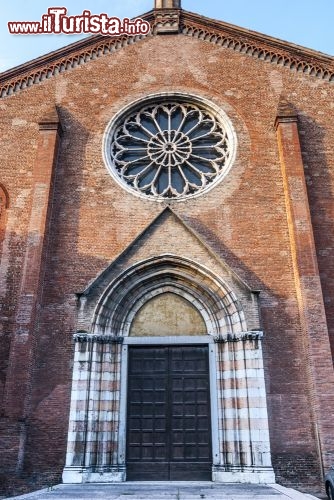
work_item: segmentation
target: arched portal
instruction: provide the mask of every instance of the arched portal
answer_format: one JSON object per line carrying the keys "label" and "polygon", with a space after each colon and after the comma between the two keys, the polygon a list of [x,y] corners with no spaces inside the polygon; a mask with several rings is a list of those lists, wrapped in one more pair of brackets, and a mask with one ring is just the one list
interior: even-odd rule
{"label": "arched portal", "polygon": [[[125,270],[110,282],[98,299],[94,310],[90,333],[78,333],[74,336],[75,346],[70,425],[66,466],[63,477],[64,482],[115,481],[130,479],[151,480],[144,463],[154,472],[154,479],[209,479],[221,481],[273,482],[274,478],[271,466],[262,355],[262,332],[254,327],[258,317],[257,300],[248,289],[238,291],[243,297],[239,299],[229,283],[194,261],[171,255],[163,255],[140,262]],[[154,421],[148,413],[154,407],[154,415],[159,407],[163,413]],[[248,301],[247,313],[253,330],[247,329],[247,319],[242,305]],[[162,455],[164,447],[172,450],[168,456]],[[181,425],[183,433],[182,437],[175,426]],[[177,411],[183,413],[175,424]],[[194,428],[186,427],[192,418]],[[182,404],[171,406],[179,398]],[[187,396],[194,403],[187,406]],[[153,427],[145,430],[150,421]],[[197,413],[188,414],[188,409]],[[165,331],[157,332],[161,326]]]}
{"label": "arched portal", "polygon": [[150,299],[162,293],[171,292],[184,298],[191,302],[201,314],[206,325],[207,335],[220,335],[228,333],[235,333],[247,330],[243,309],[235,294],[225,282],[204,267],[190,260],[171,255],[165,255],[146,260],[135,265],[123,273],[105,290],[96,307],[92,327],[92,332],[98,334],[109,334],[119,336],[128,336],[131,323],[138,310]]}

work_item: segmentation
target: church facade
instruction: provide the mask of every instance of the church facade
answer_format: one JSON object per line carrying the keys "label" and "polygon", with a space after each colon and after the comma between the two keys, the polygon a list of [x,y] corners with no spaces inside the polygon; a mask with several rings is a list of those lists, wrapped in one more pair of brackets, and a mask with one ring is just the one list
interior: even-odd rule
{"label": "church facade", "polygon": [[306,488],[317,488],[334,460],[334,382],[333,361],[334,337],[333,126],[334,60],[323,54],[182,10],[179,1],[156,1],[153,10],[141,16],[152,25],[148,35],[109,37],[95,35],[0,75],[1,138],[0,159],[0,373],[2,462],[0,476],[5,490],[62,481],[69,483],[163,480],[208,480],[224,482],[279,483]]}

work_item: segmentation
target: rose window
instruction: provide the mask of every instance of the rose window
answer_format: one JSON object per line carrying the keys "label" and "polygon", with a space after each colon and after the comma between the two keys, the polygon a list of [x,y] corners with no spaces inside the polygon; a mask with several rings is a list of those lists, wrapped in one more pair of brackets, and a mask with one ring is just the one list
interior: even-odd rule
{"label": "rose window", "polygon": [[232,128],[226,125],[217,112],[211,111],[200,105],[190,102],[176,102],[172,100],[166,100],[161,102],[147,105],[121,116],[114,125],[107,141],[106,155],[108,164],[112,166],[112,173],[126,188],[140,195],[157,199],[174,199],[197,195],[211,187],[226,173],[231,162],[232,149]]}

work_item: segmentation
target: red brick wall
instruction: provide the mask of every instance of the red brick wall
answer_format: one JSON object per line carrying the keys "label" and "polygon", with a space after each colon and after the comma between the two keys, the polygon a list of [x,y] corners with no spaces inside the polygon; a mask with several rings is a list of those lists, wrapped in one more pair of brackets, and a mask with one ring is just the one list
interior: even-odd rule
{"label": "red brick wall", "polygon": [[[264,335],[265,364],[273,460],[282,481],[291,484],[291,467],[298,473],[309,467],[313,478],[318,476],[317,448],[310,406],[311,393],[307,373],[307,360],[299,316],[278,147],[274,125],[279,101],[282,95],[294,106],[300,119],[301,140],[327,317],[334,344],[334,317],[331,309],[334,287],[332,212],[332,179],[334,126],[327,113],[332,107],[334,89],[332,85],[208,43],[178,35],[150,38],[72,70],[3,100],[0,104],[3,118],[0,125],[0,148],[1,182],[8,190],[12,203],[8,219],[10,231],[7,235],[9,258],[1,284],[2,294],[2,381],[6,375],[10,339],[18,298],[32,199],[33,171],[38,145],[38,123],[55,103],[64,129],[55,175],[45,272],[40,298],[39,320],[35,332],[37,340],[24,470],[40,474],[60,472],[64,464],[71,376],[72,348],[71,335],[75,328],[76,314],[75,293],[83,290],[152,220],[163,208],[162,204],[132,196],[112,180],[103,162],[101,145],[105,128],[115,113],[126,104],[152,93],[178,91],[205,97],[223,108],[232,121],[238,140],[237,158],[227,177],[211,191],[191,201],[172,203],[173,208],[251,287],[262,291],[260,298]],[[15,468],[16,450],[7,456],[9,465]]]}

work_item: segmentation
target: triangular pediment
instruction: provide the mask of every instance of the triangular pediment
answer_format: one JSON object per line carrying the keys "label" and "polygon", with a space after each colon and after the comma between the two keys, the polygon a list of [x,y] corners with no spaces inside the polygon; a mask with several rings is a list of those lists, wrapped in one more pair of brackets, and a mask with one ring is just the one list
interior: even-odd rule
{"label": "triangular pediment", "polygon": [[[170,208],[166,207],[128,246],[83,292],[78,294],[79,304],[78,328],[88,331],[99,324],[99,329],[112,312],[119,319],[115,308],[119,306],[131,309],[133,303],[138,300],[141,305],[155,295],[183,290],[185,299],[192,301],[189,292],[195,301],[212,305],[213,309],[219,304],[225,304],[226,314],[230,304],[240,324],[246,327],[245,318],[249,329],[259,328],[259,321],[257,307],[258,291],[253,291],[209,245],[205,242],[201,236]],[[143,292],[146,298],[143,303]]]}
{"label": "triangular pediment", "polygon": [[169,207],[166,207],[128,246],[83,292],[78,294],[79,296],[100,295],[105,288],[124,271],[141,262],[148,262],[162,256],[168,258],[168,256],[179,258],[185,261],[194,262],[206,268],[230,284],[232,289],[237,288],[247,294],[251,293],[251,287],[236,274],[231,268],[203,239],[200,235]]}
{"label": "triangular pediment", "polygon": [[125,36],[111,36],[95,35],[82,40],[16,67],[0,74],[0,98],[6,97],[33,86],[67,71],[83,65],[103,56],[123,49],[127,46],[136,43],[147,37],[158,36],[162,34],[172,36],[187,36],[220,46],[224,50],[231,50],[267,63],[284,67],[294,72],[312,76],[330,82],[334,82],[334,58],[325,54],[227,23],[211,19],[183,10],[158,9],[139,16],[151,24],[151,32],[147,35]]}

